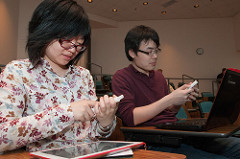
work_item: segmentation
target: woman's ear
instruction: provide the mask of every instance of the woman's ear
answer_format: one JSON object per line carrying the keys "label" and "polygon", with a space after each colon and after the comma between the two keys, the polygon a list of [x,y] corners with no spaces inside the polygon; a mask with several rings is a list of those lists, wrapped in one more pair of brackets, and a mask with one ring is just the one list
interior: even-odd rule
{"label": "woman's ear", "polygon": [[136,56],[135,52],[131,49],[129,51],[129,55],[134,59]]}

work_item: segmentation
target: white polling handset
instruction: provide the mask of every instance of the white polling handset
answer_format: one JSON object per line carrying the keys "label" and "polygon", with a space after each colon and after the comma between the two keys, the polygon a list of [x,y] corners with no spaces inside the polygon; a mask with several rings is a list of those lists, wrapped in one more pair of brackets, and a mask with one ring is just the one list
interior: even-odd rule
{"label": "white polling handset", "polygon": [[[125,97],[122,95],[119,96],[114,98],[114,99],[116,103],[121,102],[119,101]],[[91,107],[94,113],[93,118],[92,116],[91,121],[95,119],[96,117],[95,111],[93,107]]]}
{"label": "white polling handset", "polygon": [[188,89],[190,89],[194,87],[198,82],[196,79],[190,86]]}
{"label": "white polling handset", "polygon": [[122,95],[119,96],[114,98],[114,99],[116,103],[121,102],[119,101],[125,97]]}

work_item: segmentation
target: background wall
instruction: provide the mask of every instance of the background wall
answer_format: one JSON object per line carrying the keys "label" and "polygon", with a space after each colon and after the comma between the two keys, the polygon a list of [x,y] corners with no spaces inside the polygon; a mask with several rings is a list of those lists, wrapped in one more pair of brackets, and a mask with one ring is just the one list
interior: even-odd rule
{"label": "background wall", "polygon": [[16,59],[17,55],[17,48],[18,30],[17,31],[18,25],[19,3],[19,1],[5,0],[0,0],[0,64],[5,64],[13,59]]}
{"label": "background wall", "polygon": [[[117,70],[128,65],[128,61],[125,55],[124,46],[124,39],[129,29],[137,25],[141,25],[141,24],[149,26],[153,28],[159,33],[162,52],[159,56],[157,67],[163,69],[164,76],[173,77],[180,77],[183,73],[188,74],[194,77],[216,78],[217,74],[221,71],[222,67],[229,67],[240,68],[239,58],[240,60],[240,54],[236,52],[234,32],[233,19],[231,18],[223,18],[219,19],[204,19],[172,20],[150,21],[145,21],[125,22],[119,23],[118,28],[104,29],[94,29],[92,35],[92,62],[96,63],[103,66],[103,73],[112,74]],[[204,55],[196,55],[196,48],[204,48]]]}
{"label": "background wall", "polygon": [[25,52],[25,48],[27,40],[28,26],[30,20],[32,16],[33,12],[37,6],[42,0],[17,0],[20,1],[19,8],[19,16],[18,33],[17,52],[17,59],[25,58],[27,57],[27,53]]}
{"label": "background wall", "polygon": [[235,33],[236,47],[238,52],[240,53],[240,28],[239,30],[240,26],[240,13],[238,13],[234,18],[234,24],[235,28],[234,26],[235,31],[234,29]]}
{"label": "background wall", "polygon": [[[231,67],[240,69],[240,62],[239,64],[240,54],[238,51],[240,47],[239,43],[240,39],[239,29],[240,19],[240,13],[236,16],[231,18],[207,19],[189,19],[167,20],[145,21],[140,21],[118,22],[117,27],[113,28],[97,29],[93,28],[92,31],[91,58],[91,62],[103,66],[103,74],[114,74],[117,70],[126,66],[130,63],[125,56],[124,47],[124,39],[128,31],[134,26],[143,24],[152,27],[159,33],[162,52],[159,56],[158,63],[156,69],[161,68],[165,77],[176,77],[180,78],[182,74],[187,74],[196,78],[216,78],[217,74],[220,73],[223,67]],[[25,47],[27,35],[28,23],[32,15],[33,11],[42,0],[0,0],[0,50],[1,48],[0,57],[0,64],[6,64],[14,59],[24,58],[28,57],[25,51]],[[203,91],[211,89],[211,82],[206,84],[201,84]],[[196,48],[204,48],[204,55],[196,55]],[[93,73],[99,73],[99,70],[92,70]],[[84,56],[83,61],[86,59]]]}
{"label": "background wall", "polygon": [[[195,78],[215,78],[221,71],[223,67],[229,68],[231,67],[240,69],[240,62],[239,64],[240,54],[236,50],[235,36],[233,18],[220,18],[218,19],[188,19],[172,20],[150,21],[145,21],[123,22],[118,24],[118,28],[104,29],[94,29],[92,35],[92,62],[102,66],[103,68],[103,73],[112,74],[117,70],[127,66],[129,63],[125,55],[124,46],[124,39],[128,31],[134,26],[143,24],[152,27],[159,33],[162,52],[159,56],[156,69],[161,68],[165,77],[172,78],[181,78],[183,73]],[[217,84],[212,82],[212,80],[201,80],[199,85],[201,92],[208,91],[215,93],[217,92]],[[196,55],[196,48],[204,48],[204,55]],[[176,87],[181,80],[172,80]]]}

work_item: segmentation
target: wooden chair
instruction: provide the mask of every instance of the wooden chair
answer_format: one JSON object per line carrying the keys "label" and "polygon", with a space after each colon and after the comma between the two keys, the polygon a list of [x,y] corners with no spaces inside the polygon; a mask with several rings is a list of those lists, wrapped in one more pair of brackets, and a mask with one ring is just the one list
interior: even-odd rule
{"label": "wooden chair", "polygon": [[189,101],[187,102],[183,105],[183,107],[188,114],[189,114],[189,118],[201,118],[201,113],[199,108],[198,105],[195,105],[193,108],[193,102]]}
{"label": "wooden chair", "polygon": [[116,126],[116,127],[114,131],[113,132],[110,137],[107,138],[107,140],[114,141],[125,141],[125,137],[123,133],[120,129],[120,127],[122,127],[123,126],[122,121],[119,117],[116,117],[116,123],[117,121]]}

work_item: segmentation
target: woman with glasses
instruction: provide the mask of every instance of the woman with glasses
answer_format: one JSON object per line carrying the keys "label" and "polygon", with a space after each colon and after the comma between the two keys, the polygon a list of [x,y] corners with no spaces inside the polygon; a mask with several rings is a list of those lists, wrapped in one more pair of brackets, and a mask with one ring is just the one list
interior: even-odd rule
{"label": "woman with glasses", "polygon": [[29,25],[29,32],[26,47],[29,59],[15,60],[6,65],[0,76],[0,152],[27,146],[28,150],[31,151],[59,146],[65,141],[84,142],[88,142],[95,140],[99,137],[106,137],[110,135],[115,127],[115,113],[117,108],[113,97],[103,96],[98,103],[95,92],[94,83],[88,70],[80,66],[75,66],[79,59],[86,49],[90,38],[90,26],[88,17],[82,7],[72,0],[43,0],[35,10]]}

